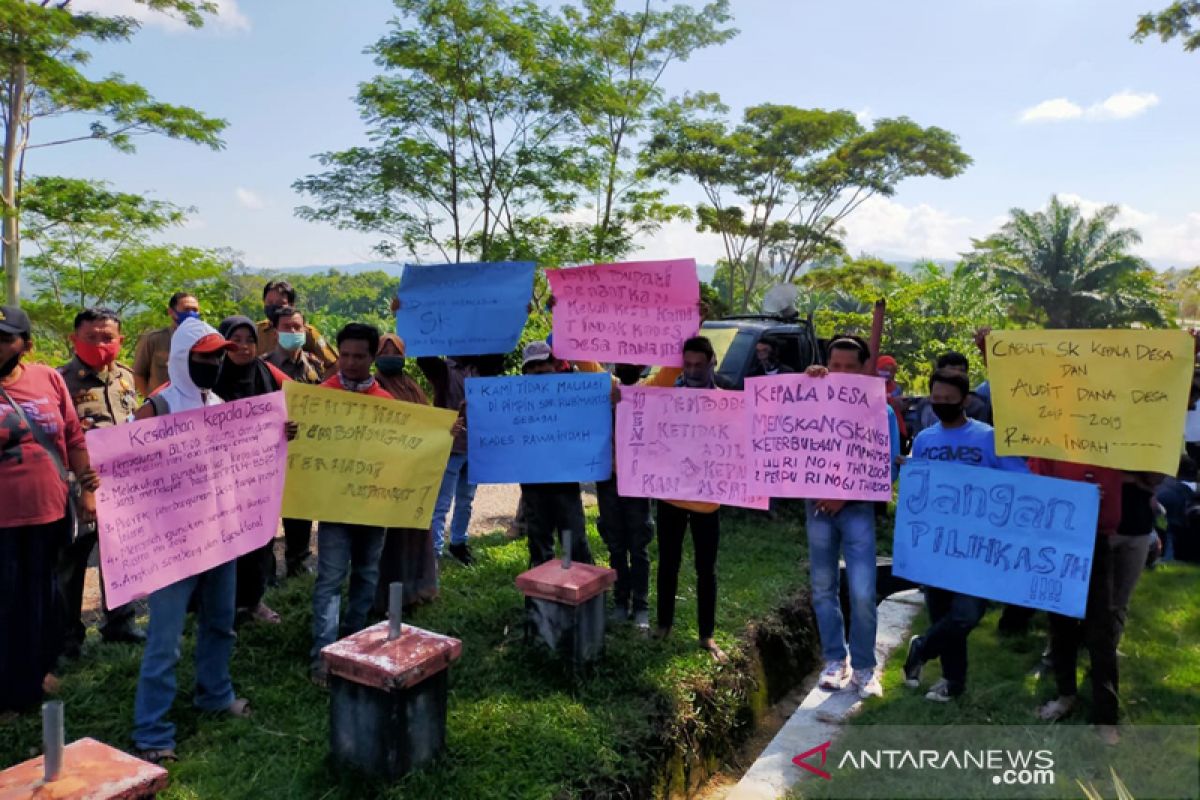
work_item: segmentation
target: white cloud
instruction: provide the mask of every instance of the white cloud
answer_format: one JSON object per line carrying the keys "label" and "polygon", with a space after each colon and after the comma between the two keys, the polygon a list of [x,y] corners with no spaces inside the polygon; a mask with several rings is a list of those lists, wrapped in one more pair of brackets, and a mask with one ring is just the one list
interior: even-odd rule
{"label": "white cloud", "polygon": [[[1118,205],[1119,212],[1114,222],[1114,226],[1135,228],[1141,235],[1143,242],[1133,249],[1136,254],[1161,266],[1188,266],[1200,264],[1200,212],[1190,212],[1179,218],[1169,218],[1162,215],[1137,209],[1127,205]],[[1076,193],[1058,193],[1060,201],[1079,205],[1084,214],[1091,215],[1108,204],[1082,197]]]}
{"label": "white cloud", "polygon": [[235,192],[236,200],[245,208],[257,210],[265,207],[265,203],[259,195],[248,189],[241,187],[236,187]]}
{"label": "white cloud", "polygon": [[1079,118],[1083,115],[1084,111],[1080,106],[1065,98],[1057,98],[1044,101],[1023,111],[1019,119],[1022,123],[1049,121],[1059,121]]}
{"label": "white cloud", "polygon": [[1064,97],[1046,100],[1021,112],[1019,119],[1020,123],[1054,122],[1082,119],[1097,121],[1119,120],[1133,118],[1159,104],[1160,100],[1156,94],[1148,92],[1140,93],[1126,90],[1113,94],[1101,101],[1094,103],[1086,108]]}
{"label": "white cloud", "polygon": [[888,198],[875,196],[863,203],[843,224],[846,231],[846,247],[852,254],[865,253],[886,257],[917,258],[955,258],[970,247],[970,238],[981,234],[978,224],[969,218],[955,215],[923,203],[915,206],[908,206]]}
{"label": "white cloud", "polygon": [[872,110],[868,105],[855,113],[856,119],[860,125],[867,126],[871,125],[874,119],[874,116]]}
{"label": "white cloud", "polygon": [[[125,16],[134,18],[145,24],[173,32],[182,32],[190,29],[182,20],[170,14],[152,11],[143,4],[130,0],[74,0],[72,7],[77,10],[112,16]],[[214,0],[216,7],[216,14],[205,16],[205,28],[210,27],[225,31],[248,31],[251,26],[249,18],[242,12],[238,5],[238,0]]]}

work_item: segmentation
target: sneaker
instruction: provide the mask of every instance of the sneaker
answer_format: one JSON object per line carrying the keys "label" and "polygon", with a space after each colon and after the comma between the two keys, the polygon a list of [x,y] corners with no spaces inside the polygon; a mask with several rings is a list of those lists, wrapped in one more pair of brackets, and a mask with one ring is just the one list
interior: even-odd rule
{"label": "sneaker", "polygon": [[448,550],[449,554],[465,566],[470,566],[474,564],[474,558],[470,550],[468,544],[453,544],[449,545]]}
{"label": "sneaker", "polygon": [[633,613],[633,620],[636,627],[641,630],[648,631],[650,627],[648,612],[647,610],[641,610]]}
{"label": "sneaker", "polygon": [[920,636],[914,636],[910,638],[906,660],[903,667],[905,678],[905,685],[910,688],[917,688],[920,684],[921,674],[925,661],[920,658]]}
{"label": "sneaker", "polygon": [[964,689],[955,687],[944,679],[939,679],[925,695],[925,699],[935,702],[946,703],[963,694]]}
{"label": "sneaker", "polygon": [[870,697],[882,697],[883,693],[882,687],[874,668],[870,669],[853,670],[851,684],[856,690],[861,699],[866,699]]}
{"label": "sneaker", "polygon": [[820,675],[818,687],[827,691],[839,691],[845,688],[851,677],[851,671],[848,663],[844,660],[838,661],[828,661]]}

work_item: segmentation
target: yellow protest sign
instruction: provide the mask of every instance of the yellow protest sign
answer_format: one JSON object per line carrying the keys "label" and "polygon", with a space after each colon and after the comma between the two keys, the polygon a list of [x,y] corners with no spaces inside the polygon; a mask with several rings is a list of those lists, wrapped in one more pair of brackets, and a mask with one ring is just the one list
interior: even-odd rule
{"label": "yellow protest sign", "polygon": [[998,454],[1042,457],[1127,470],[1176,474],[1182,445],[1183,428],[1193,367],[1193,341],[1186,332],[1139,330],[1026,330],[993,332],[986,341]]}
{"label": "yellow protest sign", "polygon": [[283,384],[289,420],[299,423],[298,435],[289,445],[283,501],[283,517],[379,526],[421,528],[428,527],[452,444],[451,428],[457,416],[453,411],[294,382]]}

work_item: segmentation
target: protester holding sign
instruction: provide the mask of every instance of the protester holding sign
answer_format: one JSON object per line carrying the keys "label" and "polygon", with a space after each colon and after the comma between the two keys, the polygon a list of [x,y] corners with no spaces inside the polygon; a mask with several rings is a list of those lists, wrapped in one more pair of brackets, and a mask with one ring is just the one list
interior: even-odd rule
{"label": "protester holding sign", "polygon": [[[375,610],[382,615],[387,614],[390,583],[397,581],[403,583],[403,601],[405,606],[432,601],[438,595],[438,567],[433,543],[432,532],[429,528],[389,528],[385,535],[385,541],[380,560],[380,570],[375,599]],[[405,373],[406,350],[404,341],[394,333],[383,334],[375,365],[377,383],[394,399],[428,406],[429,401],[425,393],[416,381]],[[456,420],[456,427],[462,423]]]}
{"label": "protester holding sign", "polygon": [[1117,738],[1116,726],[1118,719],[1118,666],[1117,647],[1119,632],[1114,613],[1114,577],[1120,570],[1113,555],[1121,549],[1113,546],[1122,520],[1122,473],[1109,468],[1036,458],[1030,460],[1029,467],[1035,474],[1095,484],[1100,488],[1099,514],[1089,582],[1085,617],[1081,619],[1050,613],[1050,656],[1054,671],[1057,696],[1039,708],[1037,714],[1043,720],[1052,721],[1067,717],[1077,706],[1077,661],[1080,645],[1086,645],[1089,651],[1092,689],[1092,719],[1102,737],[1114,743]]}
{"label": "protester holding sign", "polygon": [[[930,406],[939,422],[921,431],[914,439],[911,456],[914,461],[924,460],[950,462],[1015,472],[1029,472],[1025,462],[1018,458],[996,456],[994,430],[988,425],[966,415],[965,408],[970,392],[969,380],[959,369],[942,369],[936,370],[930,380]],[[924,593],[932,626],[922,635],[912,637],[904,667],[906,685],[913,689],[919,686],[923,664],[935,658],[941,658],[943,678],[934,684],[925,696],[930,701],[947,702],[965,692],[968,667],[968,636],[982,618],[987,608],[987,600],[926,585]]]}
{"label": "protester holding sign", "polygon": [[[236,561],[229,561],[150,593],[148,638],[143,655],[135,701],[133,741],[140,757],[153,763],[175,760],[175,726],[166,719],[176,695],[175,669],[187,611],[193,595],[198,596],[198,616],[196,630],[196,706],[207,711],[226,711],[237,716],[249,716],[249,702],[234,695],[229,667],[235,636],[233,628],[235,615]],[[222,404],[222,399],[213,392],[225,352],[237,347],[196,316],[186,315],[172,336],[168,370],[170,382],[135,414],[136,420]]]}
{"label": "protester holding sign", "polygon": [[[84,431],[118,425],[132,420],[138,402],[133,372],[116,360],[123,340],[120,317],[109,309],[86,309],[75,315],[73,339],[74,357],[58,370],[66,384]],[[89,525],[63,551],[58,564],[58,577],[64,602],[64,654],[70,657],[79,656],[87,629],[82,621],[82,606],[87,565],[98,542],[97,528]],[[134,608],[130,603],[108,610],[100,630],[102,642],[143,643],[146,635],[134,625]],[[101,579],[100,584],[103,605],[105,583]]]}
{"label": "protester holding sign", "polygon": [[[692,534],[696,575],[697,611],[700,648],[706,650],[718,663],[724,663],[728,658],[714,640],[717,593],[716,565],[720,540],[719,507],[717,503],[667,500],[657,503],[657,528],[659,540],[659,564],[657,576],[657,638],[664,639],[669,636],[674,622],[675,600],[682,557],[683,541],[689,527]],[[695,389],[715,389],[716,358],[711,342],[702,335],[684,341],[682,348],[683,370],[675,385]]]}
{"label": "protester holding sign", "polygon": [[83,431],[63,378],[49,366],[21,363],[32,344],[30,318],[16,306],[0,306],[0,481],[4,494],[4,516],[0,523],[0,712],[28,710],[42,700],[43,682],[53,668],[61,642],[61,622],[58,616],[55,565],[60,550],[73,536],[67,470],[74,471],[84,489],[77,509],[80,523],[94,521],[96,477],[90,466]]}
{"label": "protester holding sign", "polygon": [[[860,500],[808,499],[806,503],[807,530],[813,603],[818,626],[825,666],[819,678],[819,686],[829,691],[839,691],[849,683],[862,698],[882,696],[882,687],[876,673],[875,643],[877,626],[876,589],[875,509],[872,502]],[[808,368],[807,376],[822,377],[828,374],[863,375],[870,358],[869,346],[858,337],[840,336],[830,342],[828,368],[815,365]],[[888,425],[889,478],[894,478],[900,439],[895,415],[890,405],[886,405]],[[851,615],[848,647],[839,591],[839,560],[843,555],[845,560]]]}
{"label": "protester holding sign", "polygon": [[[224,319],[218,326],[219,332],[237,347],[230,350],[222,364],[214,390],[221,399],[228,402],[278,391],[288,379],[283,372],[257,357],[258,335],[255,324],[246,316],[234,316]],[[245,610],[253,620],[277,625],[281,620],[278,614],[263,602],[267,586],[274,578],[276,565],[272,540],[262,547],[237,558],[237,593],[236,608]]]}
{"label": "protester holding sign", "polygon": [[[521,483],[521,499],[525,516],[525,529],[532,567],[554,559],[554,543],[556,538],[563,540],[570,536],[572,560],[589,564],[593,563],[588,541],[580,486],[578,482],[558,483]],[[524,347],[522,373],[529,376],[555,374],[558,370],[558,363],[546,341],[535,341]]]}
{"label": "protester holding sign", "polygon": [[[355,633],[364,627],[375,596],[385,532],[383,527],[321,521],[318,525],[318,566],[313,598],[313,644],[310,652],[311,678],[316,685],[324,687],[328,679],[327,670],[320,657],[320,651],[343,635]],[[337,338],[338,351],[337,372],[320,386],[363,394],[391,400],[391,395],[378,384],[370,371],[380,347],[380,333],[374,326],[351,322],[339,332]],[[350,579],[349,607],[339,627],[341,592],[348,574]]]}
{"label": "protester holding sign", "polygon": [[[320,384],[324,368],[319,359],[304,349],[308,334],[303,313],[291,306],[284,306],[274,314],[274,328],[277,344],[274,350],[265,351],[260,347],[260,352],[266,352],[259,357],[292,380],[311,385]],[[285,544],[285,573],[289,578],[303,573],[311,548],[312,521],[307,519],[283,518]]]}

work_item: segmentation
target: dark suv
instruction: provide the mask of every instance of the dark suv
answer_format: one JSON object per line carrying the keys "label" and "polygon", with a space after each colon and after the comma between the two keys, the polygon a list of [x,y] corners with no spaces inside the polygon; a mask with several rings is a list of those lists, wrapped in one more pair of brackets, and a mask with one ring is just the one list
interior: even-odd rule
{"label": "dark suv", "polygon": [[817,338],[811,318],[805,319],[760,314],[731,316],[703,323],[700,334],[709,337],[716,351],[718,363],[717,374],[719,383],[727,388],[742,389],[746,375],[756,360],[755,346],[764,337],[770,337],[780,345],[779,355],[781,363],[797,372],[803,372],[809,365],[825,363],[824,344]]}

